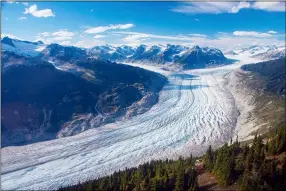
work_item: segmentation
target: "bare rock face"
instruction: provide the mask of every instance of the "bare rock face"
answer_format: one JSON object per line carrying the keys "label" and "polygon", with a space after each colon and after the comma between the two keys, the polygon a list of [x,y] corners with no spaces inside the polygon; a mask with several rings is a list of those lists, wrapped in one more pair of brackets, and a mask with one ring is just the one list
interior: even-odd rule
{"label": "bare rock face", "polygon": [[268,132],[270,128],[276,127],[285,123],[285,58],[281,58],[281,59],[253,64],[244,65],[239,69],[231,73],[228,77],[228,87],[231,91],[235,99],[236,105],[240,113],[237,123],[237,129],[239,138],[243,141],[249,140],[254,137],[256,133],[261,134]]}
{"label": "bare rock face", "polygon": [[125,118],[129,118],[136,115],[143,113],[147,111],[156,103],[157,103],[158,99],[158,95],[153,93],[148,93],[139,101],[133,104],[129,107],[128,106],[127,111],[125,117]]}

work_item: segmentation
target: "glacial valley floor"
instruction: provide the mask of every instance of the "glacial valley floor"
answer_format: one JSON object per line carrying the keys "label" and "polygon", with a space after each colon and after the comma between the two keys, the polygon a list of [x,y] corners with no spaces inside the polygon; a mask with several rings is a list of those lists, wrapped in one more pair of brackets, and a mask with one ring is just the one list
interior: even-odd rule
{"label": "glacial valley floor", "polygon": [[90,179],[109,174],[120,169],[136,166],[147,161],[158,159],[173,158],[180,156],[187,156],[191,154],[197,156],[203,153],[210,144],[214,147],[220,146],[236,134],[236,125],[239,114],[233,96],[224,84],[225,75],[247,62],[253,62],[248,60],[244,62],[238,62],[234,64],[216,68],[184,71],[168,71],[152,66],[131,64],[163,74],[168,78],[169,82],[161,91],[158,103],[145,113],[124,121],[120,121],[87,131],[74,136],[22,146],[2,148],[2,165],[1,188],[7,190],[13,189],[24,190],[39,189],[49,190],[73,184]]}

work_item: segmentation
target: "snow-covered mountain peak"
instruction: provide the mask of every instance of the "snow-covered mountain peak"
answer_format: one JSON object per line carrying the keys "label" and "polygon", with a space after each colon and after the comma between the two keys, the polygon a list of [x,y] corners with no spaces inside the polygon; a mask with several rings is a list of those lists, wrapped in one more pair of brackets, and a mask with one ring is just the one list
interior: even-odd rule
{"label": "snow-covered mountain peak", "polygon": [[[88,58],[109,60],[116,62],[139,62],[153,64],[176,64],[178,63],[187,65],[189,68],[196,67],[203,67],[214,63],[219,64],[223,64],[226,58],[219,49],[211,47],[201,47],[197,45],[192,47],[180,45],[172,44],[161,45],[163,44],[149,45],[142,44],[135,47],[127,46],[129,45],[115,46],[109,45],[95,46],[89,49],[85,49],[72,46],[65,46],[53,43],[54,44],[45,45],[41,42],[31,42],[18,40],[7,38],[2,38],[2,44],[3,50],[11,51],[21,55],[31,55],[35,56],[41,54],[43,59],[50,61],[54,61],[73,62],[79,60]],[[251,50],[257,50],[257,46],[253,46]],[[196,64],[194,66],[191,62]],[[23,43],[20,46],[19,43]]]}
{"label": "snow-covered mountain peak", "polygon": [[202,49],[197,45],[193,46],[190,50],[190,51],[194,51],[199,52],[197,51],[202,51]]}
{"label": "snow-covered mountain peak", "polygon": [[48,45],[46,45],[42,42],[33,42],[25,41],[17,39],[13,39],[8,37],[5,37],[1,39],[2,49],[3,50],[15,53],[19,55],[30,56],[36,56]]}
{"label": "snow-covered mountain peak", "polygon": [[[238,55],[236,54],[246,55],[254,58],[258,58],[262,60],[270,60],[277,59],[283,57],[285,57],[285,46],[269,45],[255,45],[248,47],[234,50],[232,51],[228,51],[226,54]],[[230,53],[233,52],[234,54]]]}
{"label": "snow-covered mountain peak", "polygon": [[222,54],[222,51],[216,48],[210,47],[201,47],[197,45],[196,45],[190,49],[189,49],[188,53],[189,51],[189,53],[194,52],[206,54],[212,55],[217,54]]}
{"label": "snow-covered mountain peak", "polygon": [[14,43],[13,45],[13,40],[12,39],[8,37],[4,37],[3,39],[2,37],[1,43],[4,44],[11,45],[9,46],[15,47]]}
{"label": "snow-covered mountain peak", "polygon": [[41,43],[43,45],[44,44],[43,41],[39,41],[41,40],[37,41],[37,42],[40,46]]}

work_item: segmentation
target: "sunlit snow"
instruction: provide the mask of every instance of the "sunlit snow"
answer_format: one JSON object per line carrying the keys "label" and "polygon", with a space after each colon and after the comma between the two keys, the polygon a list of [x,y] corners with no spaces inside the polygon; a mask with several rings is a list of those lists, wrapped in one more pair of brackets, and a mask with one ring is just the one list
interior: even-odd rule
{"label": "sunlit snow", "polygon": [[40,45],[24,42],[26,41],[22,41],[14,40],[13,43],[15,47],[8,45],[4,43],[2,43],[2,49],[7,51],[14,52],[17,54],[21,55],[22,54],[26,56],[33,56],[31,57],[37,56],[40,52],[46,48],[46,45]]}
{"label": "sunlit snow", "polygon": [[90,130],[74,136],[23,146],[2,148],[2,175],[1,179],[2,189],[16,189],[23,190],[40,189],[51,190],[108,174],[126,167],[132,167],[154,159],[175,158],[179,156],[199,155],[211,144],[215,147],[219,146],[230,139],[235,133],[236,120],[239,115],[232,95],[224,85],[225,80],[224,75],[243,64],[256,61],[240,55],[232,57],[243,61],[234,64],[216,68],[173,72],[162,70],[156,66],[130,64],[160,73],[168,77],[169,82],[160,93],[159,102],[147,112],[125,121],[121,121]]}

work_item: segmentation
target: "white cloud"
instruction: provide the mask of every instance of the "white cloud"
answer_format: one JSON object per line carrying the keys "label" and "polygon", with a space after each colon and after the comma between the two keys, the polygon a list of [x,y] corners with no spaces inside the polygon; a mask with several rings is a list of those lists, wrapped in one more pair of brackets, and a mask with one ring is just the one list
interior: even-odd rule
{"label": "white cloud", "polygon": [[75,35],[76,34],[65,29],[60,29],[60,30],[53,33],[52,32],[52,36],[61,37],[71,37]]}
{"label": "white cloud", "polygon": [[[230,33],[219,32],[217,35],[210,37],[204,37],[203,34],[179,35],[175,36],[159,35],[145,33],[135,32],[127,32],[117,31],[112,33],[123,36],[120,42],[116,42],[117,44],[124,45],[137,46],[141,44],[151,45],[162,44],[178,44],[187,46],[191,46],[195,45],[204,46],[214,47],[222,49],[234,49],[240,47],[248,47],[255,44],[260,45],[284,45],[284,40],[279,40],[272,36],[265,38],[258,38],[251,36],[236,36]],[[261,33],[259,33],[262,37]],[[267,34],[270,35],[272,34]]]}
{"label": "white cloud", "polygon": [[256,9],[264,10],[267,11],[272,12],[270,11],[277,12],[285,12],[285,2],[273,1],[275,2],[256,2],[253,4],[253,8]]}
{"label": "white cloud", "polygon": [[25,10],[24,14],[30,14],[36,17],[46,17],[44,18],[49,17],[55,17],[55,15],[52,11],[51,9],[45,9],[39,10],[37,9],[37,5],[35,4],[29,7],[30,8],[25,8]]}
{"label": "white cloud", "polygon": [[277,32],[272,30],[270,31],[269,31],[266,33],[273,34],[277,34]]}
{"label": "white cloud", "polygon": [[243,36],[251,37],[262,38],[269,37],[273,36],[269,33],[264,33],[253,31],[234,31],[233,34],[235,36],[240,36],[244,37]]}
{"label": "white cloud", "polygon": [[71,42],[69,40],[73,39],[73,38],[76,33],[68,31],[69,30],[63,29],[61,29],[57,31],[52,33],[47,32],[39,33],[36,37],[37,40],[36,41],[40,40],[47,44],[52,43],[63,43],[64,40],[67,45],[67,42]]}
{"label": "white cloud", "polygon": [[93,38],[97,39],[102,38],[106,37],[104,36],[106,35],[95,35]]}
{"label": "white cloud", "polygon": [[266,11],[281,12],[285,11],[285,2],[189,2],[187,3],[182,3],[178,6],[172,9],[172,11],[177,12],[183,13],[200,14],[206,14],[206,13],[210,14],[231,13],[237,13],[242,9],[258,9]]}
{"label": "white cloud", "polygon": [[126,35],[122,40],[123,41],[129,45],[134,46],[149,40],[153,40],[154,42],[157,40],[169,41],[170,42],[174,41],[181,42],[178,44],[180,44],[185,41],[190,41],[194,39],[204,39],[205,35],[201,34],[191,34],[190,36],[178,35],[174,36],[160,35],[151,34],[135,32],[114,32],[112,33]]}
{"label": "white cloud", "polygon": [[191,2],[187,3],[184,3],[173,9],[171,10],[175,12],[188,13],[208,13],[212,14],[227,13],[235,13],[235,11],[239,12],[238,11],[248,5],[244,4],[241,4],[238,2]]}
{"label": "white cloud", "polygon": [[[182,35],[173,36],[161,35],[157,35],[144,33],[134,32],[115,32],[113,33],[120,34],[125,34],[129,36],[125,37],[125,40],[130,40],[130,41],[134,39],[145,38],[156,38],[161,39],[176,40],[180,40],[182,41],[191,39],[193,37],[190,37]],[[191,36],[200,37],[202,38],[207,36],[200,34],[190,34]]]}
{"label": "white cloud", "polygon": [[21,3],[26,6],[30,5],[26,2]]}
{"label": "white cloud", "polygon": [[58,41],[63,41],[72,39],[72,37],[66,36],[57,36],[53,38],[53,40]]}
{"label": "white cloud", "polygon": [[[152,45],[165,44],[178,44],[187,46],[191,46],[195,45],[204,46],[214,47],[222,49],[234,49],[240,47],[248,47],[252,45],[284,45],[284,40],[279,40],[278,37],[279,34],[273,35],[270,33],[266,33],[251,31],[234,31],[235,34],[231,33],[218,32],[215,36],[207,36],[203,34],[195,34],[177,35],[162,35],[147,33],[136,32],[118,31],[113,31],[106,34],[106,36],[110,34],[111,39],[107,38],[94,38],[85,36],[79,37],[83,34],[74,35],[77,33],[73,33],[74,36],[66,30],[63,29],[52,33],[45,32],[38,35],[42,38],[36,39],[42,41],[47,44],[54,43],[65,45],[71,45],[80,47],[85,48],[90,48],[99,45],[103,45],[107,44],[114,45],[124,45],[137,46],[140,44]],[[96,37],[101,37],[101,35],[97,33]],[[265,34],[268,34],[267,38],[265,38]],[[64,35],[65,32],[67,36]]]}
{"label": "white cloud", "polygon": [[46,44],[56,43],[60,44],[64,43],[67,44],[67,42],[72,42],[69,40],[72,40],[72,37],[48,37],[46,38],[37,36],[35,41],[41,41],[45,43]]}
{"label": "white cloud", "polygon": [[143,41],[147,40],[151,35],[152,37],[152,35],[141,33],[142,34],[137,33],[139,34],[131,34],[123,38],[122,40],[129,44],[129,45],[134,44],[139,44]]}
{"label": "white cloud", "polygon": [[93,34],[100,33],[104,32],[108,30],[122,29],[126,29],[136,26],[133,24],[119,24],[117,25],[101,26],[87,29],[85,32],[86,33]]}
{"label": "white cloud", "polygon": [[57,41],[63,41],[72,39],[72,37],[76,34],[73,32],[71,32],[65,29],[59,29],[61,30],[52,33],[51,35],[52,35],[54,40]]}
{"label": "white cloud", "polygon": [[284,45],[284,41],[282,40],[278,40],[274,38],[255,38],[255,42],[253,37],[246,37],[226,35],[224,36],[219,36],[216,38],[212,39],[208,39],[204,41],[196,40],[194,42],[195,44],[199,44],[203,46],[211,46],[216,47],[222,49],[234,49],[240,47],[248,47],[254,45]]}
{"label": "white cloud", "polygon": [[234,13],[238,13],[240,9],[249,8],[250,7],[250,3],[248,2],[238,2],[240,3],[236,6],[232,7],[231,12]]}
{"label": "white cloud", "polygon": [[38,36],[44,36],[45,37],[50,36],[50,33],[48,32],[42,32],[44,33],[39,33]]}
{"label": "white cloud", "polygon": [[20,17],[19,20],[23,20],[27,19],[27,17]]}
{"label": "white cloud", "polygon": [[59,42],[59,44],[64,45],[71,45],[71,41],[63,41]]}
{"label": "white cloud", "polygon": [[191,36],[199,37],[206,38],[207,36],[203,34],[188,34]]}
{"label": "white cloud", "polygon": [[91,39],[85,39],[83,40],[78,41],[73,45],[75,46],[83,48],[91,48],[95,46],[106,45],[106,42],[102,40],[95,39],[89,40]]}

